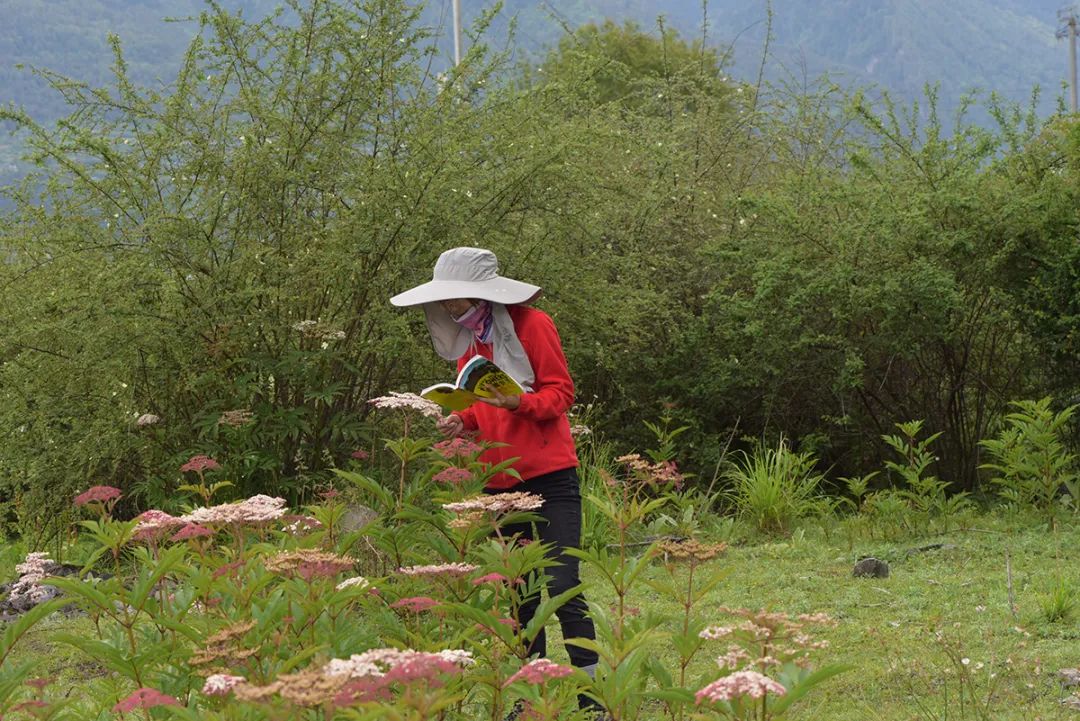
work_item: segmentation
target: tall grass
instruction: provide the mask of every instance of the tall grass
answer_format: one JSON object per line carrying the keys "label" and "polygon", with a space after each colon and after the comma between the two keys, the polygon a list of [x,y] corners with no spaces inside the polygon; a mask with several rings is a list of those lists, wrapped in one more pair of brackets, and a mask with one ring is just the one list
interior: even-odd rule
{"label": "tall grass", "polygon": [[730,484],[726,496],[739,515],[765,533],[785,534],[791,531],[795,522],[800,518],[816,514],[821,507],[817,492],[824,475],[814,472],[816,461],[811,453],[794,453],[782,438],[774,449],[762,446],[751,454],[739,452],[739,457],[724,473]]}

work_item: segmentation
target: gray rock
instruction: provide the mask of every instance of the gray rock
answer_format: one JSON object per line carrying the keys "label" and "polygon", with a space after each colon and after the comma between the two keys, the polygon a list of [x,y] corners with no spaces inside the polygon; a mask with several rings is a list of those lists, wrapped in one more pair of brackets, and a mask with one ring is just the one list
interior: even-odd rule
{"label": "gray rock", "polygon": [[1063,668],[1058,671],[1058,675],[1064,688],[1070,688],[1080,686],[1080,668]]}
{"label": "gray rock", "polygon": [[343,532],[350,533],[361,529],[373,521],[377,518],[377,513],[373,510],[361,504],[353,504],[348,506],[341,518],[340,522],[340,526]]}
{"label": "gray rock", "polygon": [[855,565],[853,569],[853,576],[858,577],[887,578],[890,574],[890,569],[887,562],[872,557],[868,557],[859,560]]}

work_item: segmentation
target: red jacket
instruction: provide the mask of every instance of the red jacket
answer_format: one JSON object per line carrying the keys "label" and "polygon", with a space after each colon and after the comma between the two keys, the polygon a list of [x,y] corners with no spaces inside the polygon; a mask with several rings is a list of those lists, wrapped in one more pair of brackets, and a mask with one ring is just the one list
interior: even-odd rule
{"label": "red jacket", "polygon": [[[519,407],[513,411],[479,403],[459,413],[466,431],[477,431],[480,440],[508,445],[488,449],[480,458],[484,462],[496,464],[512,458],[519,458],[512,466],[524,481],[554,471],[578,466],[576,451],[571,435],[567,412],[574,400],[574,387],[554,322],[546,313],[529,306],[507,306],[517,334],[533,368],[535,379],[532,385],[532,391],[521,396]],[[504,489],[516,485],[518,480],[506,474],[499,474],[488,481],[487,488]],[[491,359],[491,345],[475,343],[475,352]],[[458,371],[473,354],[467,352],[458,361]]]}

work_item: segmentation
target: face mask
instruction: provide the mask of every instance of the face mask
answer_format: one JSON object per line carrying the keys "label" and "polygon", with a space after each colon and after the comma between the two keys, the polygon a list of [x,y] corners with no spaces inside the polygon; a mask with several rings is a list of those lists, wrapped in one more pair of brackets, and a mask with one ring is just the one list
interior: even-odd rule
{"label": "face mask", "polygon": [[454,318],[455,322],[473,331],[479,341],[485,342],[490,331],[492,320],[491,304],[487,301],[481,300],[462,315]]}

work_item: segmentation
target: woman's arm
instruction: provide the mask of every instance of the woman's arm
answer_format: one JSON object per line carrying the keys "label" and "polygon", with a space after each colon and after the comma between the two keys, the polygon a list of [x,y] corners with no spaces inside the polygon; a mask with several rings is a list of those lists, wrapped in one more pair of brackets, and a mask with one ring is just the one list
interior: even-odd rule
{"label": "woman's arm", "polygon": [[535,377],[533,385],[533,392],[518,396],[520,403],[514,414],[538,421],[554,419],[566,413],[574,402],[575,391],[557,330],[551,318],[543,312],[531,313],[527,323],[517,329],[519,337],[532,365]]}

